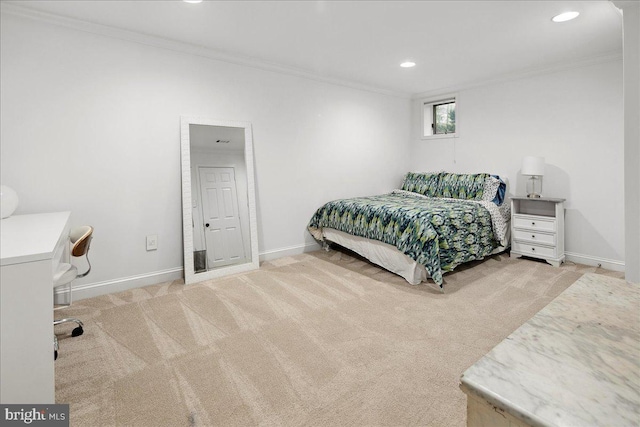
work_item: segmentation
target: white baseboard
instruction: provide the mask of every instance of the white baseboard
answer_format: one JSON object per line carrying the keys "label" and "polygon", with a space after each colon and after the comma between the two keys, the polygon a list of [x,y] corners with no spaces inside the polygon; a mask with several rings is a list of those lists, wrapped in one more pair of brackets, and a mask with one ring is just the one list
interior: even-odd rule
{"label": "white baseboard", "polygon": [[603,268],[614,271],[625,272],[625,263],[622,261],[595,257],[587,255],[569,252],[565,252],[565,256],[567,261],[571,261],[576,263],[581,264],[592,266],[597,266],[599,265]]}
{"label": "white baseboard", "polygon": [[[175,268],[133,276],[106,281],[73,286],[73,300],[79,300],[132,289],[177,280],[183,278],[183,267],[177,267]],[[59,294],[64,294],[64,287],[62,291],[58,292],[53,296],[57,299]]]}
{"label": "white baseboard", "polygon": [[[79,300],[156,284],[178,280],[184,278],[182,266],[175,268],[133,276],[106,281],[79,285],[73,287],[73,300]],[[625,271],[625,265],[623,261],[614,260],[594,257],[587,255],[569,252],[565,252],[566,260],[581,264],[593,266],[600,266],[606,269],[623,272]],[[292,256],[321,249],[320,245],[316,242],[293,246],[262,252],[259,256],[260,262],[268,261],[288,256]],[[55,296],[57,302],[66,293],[59,291]]]}
{"label": "white baseboard", "polygon": [[[168,282],[184,278],[183,267],[177,267],[175,268],[106,281],[73,286],[73,300],[79,300],[151,285]],[[316,243],[309,243],[302,245],[292,246],[264,252],[258,255],[260,261],[268,261],[288,256],[292,256],[321,249],[320,245]],[[54,296],[56,302],[63,302],[65,293],[64,289],[57,292]]]}
{"label": "white baseboard", "polygon": [[297,245],[264,252],[260,254],[260,262],[268,261],[288,256],[292,256],[321,249],[321,247],[318,243],[314,242],[301,245]]}

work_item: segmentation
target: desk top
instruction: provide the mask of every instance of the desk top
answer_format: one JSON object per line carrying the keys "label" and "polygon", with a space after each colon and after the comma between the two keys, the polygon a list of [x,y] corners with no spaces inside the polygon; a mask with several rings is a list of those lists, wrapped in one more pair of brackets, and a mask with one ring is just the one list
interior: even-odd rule
{"label": "desk top", "polygon": [[640,318],[637,311],[640,306],[640,287],[615,278],[593,274],[586,274],[466,371],[461,380],[461,388],[480,397],[532,426],[634,426],[640,421]]}
{"label": "desk top", "polygon": [[18,215],[0,220],[0,265],[2,266],[48,259],[52,259],[58,242],[69,222],[70,212],[41,213],[40,214]]}

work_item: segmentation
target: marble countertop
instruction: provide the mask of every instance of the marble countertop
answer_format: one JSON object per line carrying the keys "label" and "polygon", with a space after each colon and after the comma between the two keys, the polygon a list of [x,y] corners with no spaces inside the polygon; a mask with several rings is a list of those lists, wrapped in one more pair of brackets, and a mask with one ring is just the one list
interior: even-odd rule
{"label": "marble countertop", "polygon": [[594,274],[586,274],[466,371],[461,378],[461,388],[467,393],[473,393],[528,424],[536,426],[640,426],[640,285],[628,283],[622,280]]}

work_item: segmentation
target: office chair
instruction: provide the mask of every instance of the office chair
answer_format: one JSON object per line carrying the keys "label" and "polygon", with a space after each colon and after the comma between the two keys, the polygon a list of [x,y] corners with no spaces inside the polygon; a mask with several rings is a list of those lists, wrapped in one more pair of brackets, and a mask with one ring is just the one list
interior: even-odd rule
{"label": "office chair", "polygon": [[[69,298],[69,302],[53,309],[58,309],[70,306],[72,302],[72,290],[71,283],[75,280],[87,276],[91,269],[91,265],[89,261],[88,254],[93,232],[93,227],[89,226],[81,226],[72,229],[69,236],[72,247],[70,251],[71,256],[76,257],[85,257],[89,268],[84,273],[79,273],[77,267],[68,263],[61,263],[54,276],[54,282],[53,286],[54,290],[63,286],[68,286]],[[66,318],[53,321],[54,326],[59,324],[73,322],[78,325],[72,332],[72,336],[76,337],[83,334],[83,325],[82,321],[76,318]],[[57,354],[57,344],[55,349]]]}

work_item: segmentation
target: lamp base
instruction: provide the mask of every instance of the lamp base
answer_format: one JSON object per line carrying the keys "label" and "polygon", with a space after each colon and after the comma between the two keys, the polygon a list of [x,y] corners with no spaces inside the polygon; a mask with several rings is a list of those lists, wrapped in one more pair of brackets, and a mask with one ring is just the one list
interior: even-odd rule
{"label": "lamp base", "polygon": [[526,183],[526,192],[528,198],[541,198],[542,188],[542,179],[537,176],[531,176]]}
{"label": "lamp base", "polygon": [[14,212],[18,206],[19,200],[17,194],[13,189],[9,187],[4,185],[0,185],[0,207],[1,219],[5,219],[11,216]]}

